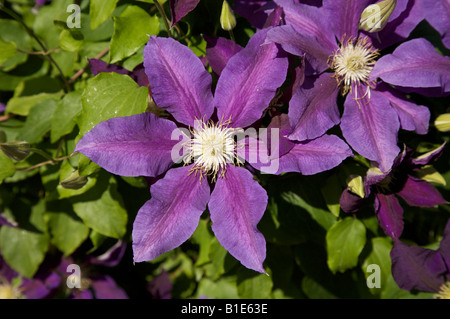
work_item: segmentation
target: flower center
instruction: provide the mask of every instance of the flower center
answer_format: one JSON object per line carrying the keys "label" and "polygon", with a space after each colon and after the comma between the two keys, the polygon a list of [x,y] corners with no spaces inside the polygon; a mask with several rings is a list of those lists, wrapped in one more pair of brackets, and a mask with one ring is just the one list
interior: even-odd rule
{"label": "flower center", "polygon": [[447,282],[441,286],[439,292],[435,295],[434,296],[435,299],[450,299],[450,282]]}
{"label": "flower center", "polygon": [[230,120],[223,122],[215,123],[211,121],[206,123],[202,120],[197,122],[196,127],[191,131],[192,137],[186,144],[188,154],[184,159],[185,164],[194,161],[193,167],[190,171],[200,175],[200,180],[204,175],[212,176],[213,181],[217,180],[217,176],[224,177],[228,163],[234,163],[235,159],[240,162],[237,156],[234,136],[238,129],[228,127]]}
{"label": "flower center", "polygon": [[20,293],[10,285],[6,283],[7,284],[0,284],[0,299],[17,299],[20,295]]}
{"label": "flower center", "polygon": [[350,38],[346,40],[344,38],[338,50],[330,57],[331,61],[330,67],[335,71],[335,77],[339,85],[343,84],[342,96],[351,91],[353,85],[362,84],[368,85],[368,90],[371,85],[368,80],[370,73],[375,65],[376,59],[379,55],[378,50],[373,48],[367,37],[357,38],[359,39]]}

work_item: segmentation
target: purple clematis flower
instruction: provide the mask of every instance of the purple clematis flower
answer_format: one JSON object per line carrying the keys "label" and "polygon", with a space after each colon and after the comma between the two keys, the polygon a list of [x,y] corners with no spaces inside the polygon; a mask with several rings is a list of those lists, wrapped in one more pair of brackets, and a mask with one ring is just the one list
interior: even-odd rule
{"label": "purple clematis flower", "polygon": [[[391,86],[406,87],[415,90],[429,89],[440,90],[441,95],[446,95],[450,90],[450,58],[439,54],[427,40],[421,38],[411,40],[400,45],[393,52],[378,59],[380,52],[374,45],[380,35],[373,38],[358,31],[361,13],[372,1],[364,0],[324,0],[321,8],[293,2],[293,0],[274,0],[283,8],[286,25],[275,27],[268,32],[266,43],[280,43],[285,51],[297,56],[305,57],[307,64],[307,75],[303,84],[294,94],[290,102],[289,117],[292,129],[288,137],[293,140],[301,141],[315,138],[323,134],[332,127],[339,124],[345,139],[356,152],[368,159],[377,163],[383,172],[388,172],[400,150],[397,144],[397,136],[400,128],[425,134],[428,129],[430,114],[427,107],[415,104],[407,99],[405,95]],[[387,38],[386,31],[406,9],[399,4],[394,11],[383,33],[382,41]],[[337,99],[340,90],[342,95],[347,94],[344,104],[344,113],[340,115]]]}
{"label": "purple clematis flower", "polygon": [[[233,135],[259,120],[280,86],[285,80],[288,64],[286,54],[275,44],[263,45],[267,33],[266,29],[257,32],[249,41],[247,46],[229,58],[219,77],[214,95],[211,91],[212,79],[200,60],[190,49],[170,38],[151,37],[144,51],[144,63],[155,103],[170,112],[176,122],[159,118],[153,114],[147,113],[121,118],[113,118],[96,126],[79,141],[75,150],[82,153],[111,173],[126,176],[151,176],[154,182],[150,188],[152,197],[139,211],[133,225],[133,243],[134,261],[139,262],[152,260],[160,255],[179,246],[191,236],[197,227],[200,217],[208,205],[212,223],[212,229],[221,245],[247,268],[262,272],[266,253],[265,239],[256,227],[266,208],[268,198],[266,192],[253,177],[250,172],[239,165],[242,161],[239,156],[253,154],[254,149],[245,152],[243,140],[234,141]],[[349,148],[340,139],[341,145],[331,138],[323,143],[328,150],[335,147],[343,152],[329,158],[331,152],[324,152],[321,157],[327,164],[318,167],[330,166],[334,167],[351,154]],[[184,156],[175,151],[180,144],[179,138],[171,138],[175,131],[178,137],[183,125],[192,127],[184,137],[184,149],[188,152]],[[186,166],[170,168],[174,163],[185,161]],[[309,164],[313,158],[296,161]],[[269,162],[265,156],[262,161]]]}
{"label": "purple clematis flower", "polygon": [[403,231],[404,224],[403,219],[403,210],[397,197],[402,198],[409,206],[428,207],[449,203],[442,196],[436,188],[426,181],[415,176],[414,173],[437,159],[442,153],[445,143],[437,149],[416,158],[412,157],[412,150],[404,150],[395,160],[392,170],[388,173],[384,173],[375,168],[369,169],[366,175],[364,183],[364,198],[362,198],[354,194],[348,189],[344,190],[340,199],[341,208],[346,212],[354,212],[359,210],[363,203],[364,199],[371,198],[374,200],[374,207],[376,216],[381,227],[387,235],[393,238],[399,238]]}
{"label": "purple clematis flower", "polygon": [[392,274],[394,279],[400,288],[407,290],[416,290],[437,293],[434,298],[450,299],[450,282],[448,281],[450,277],[450,221],[448,221],[444,231],[444,233],[437,250],[428,249],[423,247],[407,245],[394,238],[393,247],[390,254],[392,262]]}
{"label": "purple clematis flower", "polygon": [[[42,299],[51,297],[52,295],[60,285],[61,279],[58,275],[45,269],[45,267],[40,267],[41,269],[37,272],[33,278],[20,278],[20,276],[17,272],[10,268],[8,264],[3,259],[0,254],[0,299]],[[15,279],[20,279],[20,282],[14,283]]]}

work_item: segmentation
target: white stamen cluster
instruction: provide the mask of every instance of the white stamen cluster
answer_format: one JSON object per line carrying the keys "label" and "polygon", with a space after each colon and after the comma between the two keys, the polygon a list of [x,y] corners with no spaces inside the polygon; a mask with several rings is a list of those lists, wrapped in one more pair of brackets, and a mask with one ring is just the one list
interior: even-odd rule
{"label": "white stamen cluster", "polygon": [[330,67],[334,70],[335,74],[334,76],[337,80],[339,85],[343,83],[342,96],[352,90],[352,85],[356,85],[362,83],[369,87],[371,86],[368,80],[370,73],[375,65],[376,59],[379,55],[378,50],[374,49],[366,36],[358,39],[351,38],[343,40],[339,48],[331,57],[331,63]]}
{"label": "white stamen cluster", "polygon": [[436,299],[450,299],[450,282],[445,282],[440,288],[439,292],[433,296]]}
{"label": "white stamen cluster", "polygon": [[188,151],[188,155],[184,159],[184,163],[195,162],[190,172],[200,173],[200,178],[206,175],[211,176],[213,181],[217,180],[217,176],[224,177],[228,163],[234,163],[235,159],[239,161],[236,153],[236,149],[234,137],[237,129],[228,127],[230,120],[218,123],[199,121],[197,127],[191,130],[192,137],[185,146]]}

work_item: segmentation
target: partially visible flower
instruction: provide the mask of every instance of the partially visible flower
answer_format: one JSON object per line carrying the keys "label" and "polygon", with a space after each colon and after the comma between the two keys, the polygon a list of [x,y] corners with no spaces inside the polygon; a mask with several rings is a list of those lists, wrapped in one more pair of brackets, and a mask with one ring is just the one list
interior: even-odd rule
{"label": "partially visible flower", "polygon": [[413,157],[413,152],[409,149],[402,152],[396,159],[392,168],[388,173],[384,173],[376,168],[369,169],[365,177],[364,199],[353,193],[349,188],[345,189],[341,196],[340,200],[341,208],[346,212],[356,212],[363,205],[363,201],[368,198],[373,199],[375,212],[379,223],[381,227],[387,235],[393,238],[399,238],[403,231],[404,224],[403,219],[403,209],[397,197],[398,196],[404,200],[409,206],[428,207],[449,203],[442,196],[436,188],[426,181],[416,176],[419,171],[424,167],[435,161],[441,154],[445,145],[445,143],[437,149],[418,157]]}
{"label": "partially visible flower", "polygon": [[163,269],[160,274],[156,276],[148,283],[147,288],[147,289],[150,293],[152,297],[152,299],[171,299],[171,292],[173,287],[169,276],[167,272]]}
{"label": "partially visible flower", "polygon": [[121,66],[114,64],[108,64],[108,63],[98,59],[88,59],[91,71],[93,75],[97,75],[98,73],[105,72],[114,72],[120,74],[125,74],[130,76],[140,86],[148,86],[148,79],[145,73],[144,67],[142,63],[138,65],[131,71],[126,69]]}
{"label": "partially visible flower", "polygon": [[[444,96],[450,92],[450,58],[439,54],[427,40],[420,38],[403,43],[395,49],[393,53],[379,58],[380,51],[374,44],[377,39],[370,34],[365,35],[358,31],[361,14],[371,1],[365,0],[325,0],[322,7],[314,7],[288,0],[275,0],[283,8],[286,25],[275,27],[268,32],[266,43],[279,43],[288,53],[305,58],[307,63],[305,83],[294,93],[290,102],[289,117],[292,128],[288,138],[299,141],[312,139],[322,135],[333,126],[340,125],[344,138],[355,151],[369,160],[377,162],[380,169],[384,172],[388,172],[400,150],[397,144],[397,136],[400,128],[423,134],[427,133],[429,123],[430,113],[427,107],[415,104],[391,85],[416,89],[439,89]],[[344,111],[341,117],[337,102],[339,91],[345,96]],[[391,17],[396,17],[403,9],[403,2],[396,7]],[[383,41],[390,34],[384,34]],[[388,24],[382,32],[387,32]]]}
{"label": "partially visible flower", "polygon": [[450,299],[450,265],[450,219],[444,230],[443,236],[439,244],[439,248],[434,250],[417,246],[413,246],[402,243],[399,239],[394,239],[393,246],[390,254],[392,262],[392,274],[395,281],[400,288],[407,290],[416,290],[436,293],[434,298],[441,299]]}
{"label": "partially visible flower", "polygon": [[195,8],[201,0],[169,0],[171,15],[171,25],[172,27],[177,23],[185,16],[190,12],[195,9]]}
{"label": "partially visible flower", "polygon": [[6,105],[0,102],[0,113],[5,111],[6,109]]}

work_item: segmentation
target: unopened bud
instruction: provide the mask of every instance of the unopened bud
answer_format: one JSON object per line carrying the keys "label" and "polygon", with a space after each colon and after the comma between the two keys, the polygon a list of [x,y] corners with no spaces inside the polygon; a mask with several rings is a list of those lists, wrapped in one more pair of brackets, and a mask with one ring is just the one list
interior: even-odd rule
{"label": "unopened bud", "polygon": [[445,132],[450,131],[450,113],[444,113],[446,114],[442,114],[437,117],[434,123],[436,127],[439,131]]}
{"label": "unopened bud", "polygon": [[381,31],[386,25],[391,15],[395,8],[397,1],[395,0],[384,0],[366,7],[361,16],[359,24],[359,29],[372,33]]}
{"label": "unopened bud", "polygon": [[76,170],[68,177],[62,181],[61,180],[60,184],[63,188],[76,190],[81,188],[86,185],[88,181],[88,177],[86,176],[79,176],[79,174],[78,170]]}
{"label": "unopened bud", "polygon": [[220,22],[222,29],[226,30],[227,31],[231,31],[236,25],[236,20],[232,10],[231,9],[227,1],[225,0],[223,2],[220,18]]}
{"label": "unopened bud", "polygon": [[364,190],[364,182],[362,177],[360,176],[350,175],[349,179],[347,180],[347,184],[349,188],[350,191],[356,195],[357,195],[362,198],[364,198],[365,195]]}
{"label": "unopened bud", "polygon": [[24,159],[29,155],[31,151],[29,143],[25,141],[12,141],[14,142],[2,143],[0,144],[0,148],[6,156],[16,161],[20,161]]}

